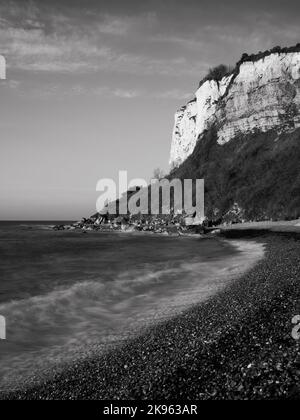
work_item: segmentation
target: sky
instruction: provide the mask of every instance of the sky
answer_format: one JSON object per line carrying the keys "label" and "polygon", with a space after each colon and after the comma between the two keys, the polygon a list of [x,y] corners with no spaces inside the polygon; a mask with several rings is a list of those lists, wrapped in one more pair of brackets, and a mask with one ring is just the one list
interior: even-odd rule
{"label": "sky", "polygon": [[199,82],[210,68],[221,63],[234,65],[244,52],[253,53],[278,45],[290,46],[300,42],[299,29],[300,1],[254,0],[250,1],[152,0],[108,0],[62,0],[16,1],[0,0],[0,52],[7,61],[7,79],[0,82],[0,220],[76,220],[95,212],[96,201],[99,194],[96,190],[97,181],[102,178],[117,179],[119,170],[128,170],[128,179],[137,178],[150,179],[156,166],[167,172],[175,111],[193,97]]}

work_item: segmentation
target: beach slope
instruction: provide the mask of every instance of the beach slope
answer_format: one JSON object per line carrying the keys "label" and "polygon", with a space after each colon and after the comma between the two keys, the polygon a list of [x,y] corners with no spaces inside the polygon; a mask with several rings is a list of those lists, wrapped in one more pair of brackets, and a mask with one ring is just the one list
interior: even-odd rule
{"label": "beach slope", "polygon": [[243,239],[259,241],[267,245],[264,259],[221,292],[177,317],[151,328],[141,336],[104,355],[85,360],[67,369],[53,379],[32,388],[8,394],[2,394],[1,398],[14,399],[208,399],[296,399],[300,397],[300,341],[292,337],[293,317],[300,314],[300,234],[296,232],[284,232],[232,230],[221,234],[228,239]]}

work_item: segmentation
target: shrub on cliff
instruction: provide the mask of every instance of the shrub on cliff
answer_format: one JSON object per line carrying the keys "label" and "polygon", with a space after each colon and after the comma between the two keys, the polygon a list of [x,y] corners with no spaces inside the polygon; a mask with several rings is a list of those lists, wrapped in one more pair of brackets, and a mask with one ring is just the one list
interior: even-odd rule
{"label": "shrub on cliff", "polygon": [[159,168],[155,168],[153,172],[153,177],[151,178],[159,180],[163,179],[165,175],[163,170]]}
{"label": "shrub on cliff", "polygon": [[230,74],[232,70],[230,67],[224,64],[221,64],[217,66],[210,69],[209,70],[208,74],[200,81],[199,86],[199,87],[203,84],[208,80],[214,80],[218,82],[222,80],[222,78]]}
{"label": "shrub on cliff", "polygon": [[255,54],[250,54],[244,53],[241,58],[239,62],[237,63],[237,67],[241,64],[245,62],[255,62],[268,56],[275,53],[280,54],[298,52],[300,52],[300,43],[290,47],[284,47],[276,46],[269,50],[263,51],[264,52],[261,51]]}
{"label": "shrub on cliff", "polygon": [[229,66],[224,64],[219,65],[210,69],[208,73],[199,83],[199,87],[207,81],[212,80],[219,82],[223,77],[228,76],[233,73],[234,75],[238,74],[239,67],[242,63],[247,62],[255,62],[268,56],[275,53],[282,54],[287,53],[300,52],[300,42],[295,45],[290,47],[284,47],[276,46],[269,50],[264,51],[260,51],[255,54],[248,54],[246,53],[242,54],[241,58],[233,68]]}

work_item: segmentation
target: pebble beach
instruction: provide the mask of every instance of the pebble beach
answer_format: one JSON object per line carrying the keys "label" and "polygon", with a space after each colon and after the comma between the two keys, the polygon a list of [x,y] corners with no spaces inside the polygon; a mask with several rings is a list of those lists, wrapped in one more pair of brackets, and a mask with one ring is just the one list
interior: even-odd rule
{"label": "pebble beach", "polygon": [[86,359],[68,367],[51,379],[32,387],[1,394],[1,399],[143,399],[168,400],[193,399],[197,400],[218,399],[298,399],[300,395],[300,341],[292,337],[293,317],[300,314],[300,232],[276,232],[252,229],[223,231],[221,235],[226,239],[245,239],[265,243],[265,257],[251,269],[208,300],[193,307],[180,315],[151,327],[142,334],[103,354]]}

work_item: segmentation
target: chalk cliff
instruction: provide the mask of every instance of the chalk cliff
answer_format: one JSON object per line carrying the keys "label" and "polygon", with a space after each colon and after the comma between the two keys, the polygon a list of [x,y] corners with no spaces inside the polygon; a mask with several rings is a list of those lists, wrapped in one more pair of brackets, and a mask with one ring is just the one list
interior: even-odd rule
{"label": "chalk cliff", "polygon": [[171,148],[170,163],[171,167],[177,167],[187,159],[193,152],[197,142],[201,140],[206,131],[214,127],[217,134],[217,143],[222,146],[238,136],[259,132],[264,133],[274,129],[278,134],[292,131],[300,127],[300,43],[296,47],[281,49],[277,47],[270,51],[250,56],[245,54],[232,71],[219,80],[209,79],[202,82],[195,94],[195,98],[176,112]]}

